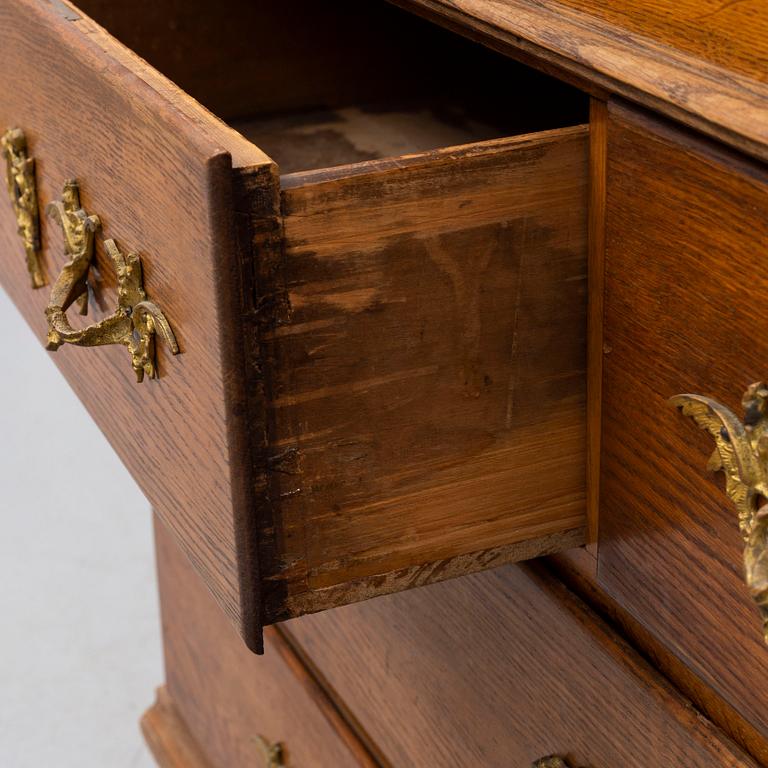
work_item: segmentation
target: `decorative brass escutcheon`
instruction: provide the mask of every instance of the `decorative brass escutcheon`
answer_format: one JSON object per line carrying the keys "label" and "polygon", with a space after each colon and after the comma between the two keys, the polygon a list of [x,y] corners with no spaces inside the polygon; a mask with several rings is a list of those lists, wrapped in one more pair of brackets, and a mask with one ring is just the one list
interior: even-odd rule
{"label": "decorative brass escutcheon", "polygon": [[89,286],[88,281],[94,255],[95,234],[100,228],[99,217],[87,214],[81,207],[78,182],[69,181],[65,184],[62,200],[49,204],[46,209],[47,214],[61,225],[64,234],[65,252],[68,259],[54,285],[46,312],[48,323],[47,349],[55,352],[64,342],[85,347],[118,344],[127,346],[138,382],[142,382],[145,374],[151,378],[158,376],[155,361],[155,334],[160,333],[174,355],[179,354],[179,348],[171,327],[159,307],[148,299],[143,287],[142,267],[138,254],[131,252],[124,256],[113,239],[104,240],[105,250],[112,260],[117,273],[118,303],[115,312],[104,320],[80,330],[73,329],[67,317],[66,310],[77,301],[82,315],[87,314]]}
{"label": "decorative brass escutcheon", "polygon": [[44,286],[46,282],[40,258],[41,246],[39,211],[35,172],[35,160],[28,155],[27,140],[22,129],[14,128],[6,131],[0,139],[0,148],[5,159],[7,188],[17,224],[18,232],[23,242],[26,256],[26,262],[32,287],[39,288]]}
{"label": "decorative brass escutcheon", "polygon": [[716,447],[708,462],[707,468],[714,472],[723,471],[725,475],[726,493],[736,507],[740,531],[745,542],[744,557],[745,580],[750,594],[757,605],[762,619],[764,640],[768,643],[768,507],[761,506],[763,501],[768,498],[768,388],[762,381],[749,386],[742,399],[745,416],[743,424],[729,408],[708,397],[692,394],[681,394],[671,398],[670,403],[681,410],[683,414],[692,417],[700,428],[707,431],[714,439]]}
{"label": "decorative brass escutcheon", "polygon": [[271,743],[261,735],[256,735],[255,740],[263,752],[264,756],[264,761],[263,768],[286,768],[285,758],[283,745],[279,742],[275,743]]}

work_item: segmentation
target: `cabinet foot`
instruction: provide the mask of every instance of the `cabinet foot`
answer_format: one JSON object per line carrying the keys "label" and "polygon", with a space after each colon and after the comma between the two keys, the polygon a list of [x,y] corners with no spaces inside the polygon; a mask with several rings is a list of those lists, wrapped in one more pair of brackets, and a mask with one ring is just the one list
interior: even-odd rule
{"label": "cabinet foot", "polygon": [[142,733],[152,753],[160,768],[214,768],[200,748],[176,709],[165,687],[158,688],[155,703],[146,711],[140,722]]}

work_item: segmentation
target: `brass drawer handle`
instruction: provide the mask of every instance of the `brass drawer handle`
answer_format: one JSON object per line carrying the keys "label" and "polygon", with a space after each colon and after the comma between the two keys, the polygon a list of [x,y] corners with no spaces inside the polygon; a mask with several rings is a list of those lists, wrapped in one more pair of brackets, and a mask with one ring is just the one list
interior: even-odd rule
{"label": "brass drawer handle", "polygon": [[47,349],[53,352],[65,343],[86,347],[119,344],[127,346],[138,382],[143,381],[144,375],[154,378],[158,375],[155,363],[155,333],[159,333],[175,355],[180,352],[174,333],[158,305],[149,301],[143,287],[142,267],[139,255],[133,252],[123,255],[113,239],[105,240],[104,245],[115,266],[117,274],[118,302],[115,312],[103,320],[80,330],[73,329],[67,317],[66,310],[77,301],[82,315],[88,314],[88,276],[93,261],[95,237],[101,223],[97,216],[87,214],[81,207],[78,182],[69,181],[65,184],[62,200],[51,203],[46,208],[47,215],[59,222],[63,231],[67,261],[53,286],[46,314],[48,325]]}
{"label": "brass drawer handle", "polygon": [[740,530],[745,541],[744,558],[745,580],[750,594],[757,605],[762,619],[764,640],[768,643],[768,507],[761,507],[762,502],[768,497],[768,387],[760,381],[749,386],[742,399],[742,405],[745,411],[744,423],[727,407],[710,398],[693,394],[681,394],[671,398],[670,403],[681,410],[683,414],[692,417],[699,427],[705,430],[714,438],[716,447],[708,462],[708,470],[725,472],[727,494],[736,507]]}
{"label": "brass drawer handle", "polygon": [[547,757],[541,758],[532,764],[531,768],[569,768],[569,767],[565,760],[556,756],[551,756]]}
{"label": "brass drawer handle", "polygon": [[40,259],[41,244],[38,199],[35,174],[35,160],[28,155],[26,136],[22,130],[16,128],[7,130],[0,139],[0,148],[5,159],[7,189],[16,220],[18,232],[23,242],[26,256],[26,261],[32,287],[37,288],[44,286],[46,282]]}

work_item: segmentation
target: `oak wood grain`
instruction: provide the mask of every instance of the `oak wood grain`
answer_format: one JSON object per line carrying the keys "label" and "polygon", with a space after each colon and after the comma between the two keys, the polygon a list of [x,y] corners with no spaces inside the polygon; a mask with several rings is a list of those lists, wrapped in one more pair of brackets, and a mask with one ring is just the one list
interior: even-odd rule
{"label": "oak wood grain", "polygon": [[768,764],[768,741],[738,712],[665,645],[650,631],[597,584],[597,560],[586,547],[557,554],[546,559],[546,567],[584,601],[635,648],[686,698],[706,717],[714,723],[733,741],[744,749],[761,765]]}
{"label": "oak wood grain", "polygon": [[535,759],[554,753],[568,758],[569,764],[605,768],[640,768],[680,764],[688,768],[741,767],[757,765],[700,715],[586,607],[552,578],[519,566],[508,566],[489,572],[292,621],[283,626],[333,692],[353,713],[393,766],[463,768],[474,764],[492,768],[530,765]]}
{"label": "oak wood grain", "polygon": [[667,398],[682,391],[710,395],[739,412],[740,395],[749,383],[765,378],[768,342],[761,331],[759,305],[768,291],[768,278],[761,266],[761,251],[768,242],[768,173],[765,168],[642,114],[614,104],[609,112],[606,256],[606,297],[599,584],[686,666],[766,738],[768,689],[760,683],[768,672],[768,650],[763,642],[759,619],[742,579],[742,549],[736,514],[722,488],[722,479],[705,470],[712,447],[709,436],[667,405]]}
{"label": "oak wood grain", "polygon": [[375,768],[377,762],[352,730],[341,713],[277,631],[269,627],[265,634],[266,655],[257,656],[250,653],[214,601],[172,536],[156,517],[155,532],[164,638],[167,695],[177,716],[197,744],[203,748],[210,765],[216,768],[247,768],[264,765],[264,753],[257,737],[283,745],[286,764],[290,766],[318,766]]}
{"label": "oak wood grain", "polygon": [[763,159],[768,159],[768,78],[765,64],[768,53],[768,16],[761,1],[722,2],[715,0],[642,0],[638,2],[615,2],[609,0],[394,0],[397,4],[446,23],[454,29],[489,40],[512,55],[521,55],[530,63],[557,68],[607,93],[620,94]]}
{"label": "oak wood grain", "polygon": [[[175,534],[221,605],[242,632],[258,643],[258,600],[249,526],[248,478],[243,469],[241,448],[249,438],[241,415],[243,351],[235,320],[239,314],[238,265],[233,216],[232,166],[265,169],[265,183],[271,183],[270,160],[67,3],[2,0],[0,7],[0,66],[6,85],[0,94],[0,127],[22,127],[35,157],[41,206],[60,197],[65,180],[76,177],[80,183],[84,208],[101,217],[104,237],[115,237],[123,250],[137,249],[142,257],[146,290],[169,318],[183,353],[172,359],[159,344],[159,380],[136,385],[124,347],[62,348],[52,357],[146,495]],[[30,291],[10,206],[0,201],[0,247],[3,285],[43,344],[46,333],[45,309],[49,290]],[[99,275],[89,323],[111,313],[116,302],[114,272],[99,243],[97,251]],[[46,221],[42,224],[45,267],[52,282],[65,261],[61,231]],[[70,461],[86,483],[88,470],[66,453],[66,435],[51,435],[52,446],[41,446],[40,461]]]}
{"label": "oak wood grain", "polygon": [[612,0],[559,0],[563,5],[593,16],[597,21],[607,23],[653,39],[669,47],[691,54],[723,69],[741,74],[763,83],[768,82],[768,14],[760,0],[637,0]]}
{"label": "oak wood grain", "polygon": [[325,607],[331,594],[339,603],[516,559],[524,552],[538,554],[560,548],[584,542],[584,429],[587,129],[576,127],[410,156],[282,177],[284,256],[279,320],[263,336],[260,355],[270,380],[270,435],[273,514],[261,523],[259,538],[267,622]]}

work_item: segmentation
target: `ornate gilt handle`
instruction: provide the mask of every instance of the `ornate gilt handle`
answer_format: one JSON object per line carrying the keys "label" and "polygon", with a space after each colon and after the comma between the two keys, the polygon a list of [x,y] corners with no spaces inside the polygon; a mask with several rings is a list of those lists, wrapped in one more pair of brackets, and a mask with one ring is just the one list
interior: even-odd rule
{"label": "ornate gilt handle", "polygon": [[99,322],[79,330],[72,327],[66,313],[71,304],[77,302],[82,315],[88,314],[89,273],[93,262],[95,235],[100,228],[99,217],[87,214],[81,207],[78,183],[69,180],[65,185],[62,200],[49,204],[46,209],[47,214],[61,225],[64,234],[65,250],[68,260],[53,286],[46,313],[48,324],[47,349],[54,351],[66,343],[85,347],[118,344],[127,346],[138,382],[143,381],[144,375],[154,378],[158,375],[155,363],[155,334],[160,333],[174,355],[180,352],[174,333],[160,308],[148,299],[143,287],[142,267],[139,255],[133,252],[123,255],[113,239],[104,240],[105,250],[113,261],[117,274],[118,304],[113,314]]}
{"label": "ornate gilt handle", "polygon": [[17,128],[13,128],[6,131],[0,138],[0,149],[5,160],[7,190],[16,220],[18,233],[24,245],[27,267],[32,287],[39,288],[45,286],[46,282],[40,258],[41,244],[38,199],[35,172],[35,159],[28,154],[27,140],[23,131]]}
{"label": "ornate gilt handle", "polygon": [[563,758],[555,756],[551,756],[549,757],[541,758],[533,763],[531,768],[570,768]]}
{"label": "ornate gilt handle", "polygon": [[729,408],[710,398],[693,394],[681,394],[671,398],[669,402],[690,417],[713,437],[716,447],[707,465],[711,471],[723,471],[726,479],[726,493],[734,504],[738,514],[739,527],[745,543],[744,556],[745,580],[750,594],[757,605],[762,619],[764,640],[768,643],[768,507],[761,506],[768,495],[768,388],[763,382],[750,385],[742,399],[745,415],[743,424]]}

